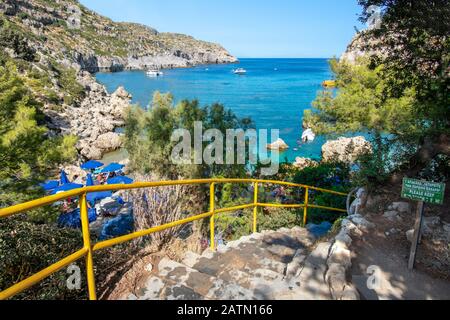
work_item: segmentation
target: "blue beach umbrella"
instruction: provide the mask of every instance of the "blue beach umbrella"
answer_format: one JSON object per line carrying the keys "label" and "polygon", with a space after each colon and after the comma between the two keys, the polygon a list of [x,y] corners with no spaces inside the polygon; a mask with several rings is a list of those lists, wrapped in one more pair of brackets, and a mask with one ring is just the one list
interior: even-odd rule
{"label": "blue beach umbrella", "polygon": [[134,182],[134,180],[128,177],[124,176],[117,176],[112,178],[111,178],[107,180],[107,184],[130,184]]}
{"label": "blue beach umbrella", "polygon": [[63,192],[72,190],[84,187],[82,184],[70,183],[66,183],[52,190],[51,194],[53,195],[60,192]]}
{"label": "blue beach umbrella", "polygon": [[50,191],[58,187],[59,185],[59,181],[51,180],[50,181],[46,181],[45,183],[38,184],[46,191]]}
{"label": "blue beach umbrella", "polygon": [[91,160],[81,165],[81,168],[85,170],[91,170],[96,169],[103,166],[104,164],[101,162],[93,160]]}
{"label": "blue beach umbrella", "polygon": [[[58,220],[58,224],[60,227],[77,228],[81,228],[80,210],[79,208],[69,213],[64,213],[59,216]],[[88,215],[89,223],[93,222],[97,220],[96,210],[93,207],[92,209],[88,209]]]}
{"label": "blue beach umbrella", "polygon": [[103,168],[100,172],[103,173],[115,172],[123,169],[124,167],[125,166],[117,163],[112,163]]}
{"label": "blue beach umbrella", "polygon": [[94,186],[94,182],[91,174],[88,174],[86,180],[86,186]]}
{"label": "blue beach umbrella", "polygon": [[67,176],[67,175],[64,170],[61,170],[60,177],[60,181],[61,185],[67,184],[71,182],[69,180]]}
{"label": "blue beach umbrella", "polygon": [[88,193],[86,198],[90,203],[94,203],[97,201],[110,197],[112,197],[112,192],[110,191],[105,191],[103,192],[98,192]]}

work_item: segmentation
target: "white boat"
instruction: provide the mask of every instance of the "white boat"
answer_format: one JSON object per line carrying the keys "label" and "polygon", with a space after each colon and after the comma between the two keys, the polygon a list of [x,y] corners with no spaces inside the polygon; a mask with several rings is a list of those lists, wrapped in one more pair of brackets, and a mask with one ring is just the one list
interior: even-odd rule
{"label": "white boat", "polygon": [[238,68],[234,70],[233,73],[236,74],[240,75],[244,75],[248,72],[243,68]]}
{"label": "white boat", "polygon": [[309,128],[305,130],[302,135],[302,140],[304,143],[309,142],[313,142],[315,140],[316,136],[314,132],[310,129]]}
{"label": "white boat", "polygon": [[153,69],[151,69],[147,71],[146,74],[151,77],[155,77],[162,76],[163,74],[163,72],[159,70]]}

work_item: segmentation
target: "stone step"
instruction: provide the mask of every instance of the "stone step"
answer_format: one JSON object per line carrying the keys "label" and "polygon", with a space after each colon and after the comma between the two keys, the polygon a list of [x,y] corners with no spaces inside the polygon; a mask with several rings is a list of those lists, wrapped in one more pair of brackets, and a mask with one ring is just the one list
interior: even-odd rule
{"label": "stone step", "polygon": [[289,229],[272,232],[266,232],[254,234],[229,243],[225,247],[221,247],[214,253],[207,251],[200,256],[187,252],[183,261],[200,272],[207,274],[225,282],[252,291],[257,299],[277,299],[281,293],[290,294],[299,288],[299,282],[287,279],[287,271],[291,277],[302,267],[306,257],[306,245],[311,246],[314,240],[305,229],[298,228],[293,230]]}
{"label": "stone step", "polygon": [[222,273],[226,273],[226,268],[248,272],[257,269],[267,269],[285,275],[288,264],[292,262],[299,249],[305,249],[313,244],[313,237],[309,235],[305,229],[296,229],[290,234],[278,232],[268,232],[251,235],[229,243],[225,246],[220,246],[215,254],[208,250],[200,256],[189,253],[185,260],[192,267],[202,272],[214,276],[218,276]]}
{"label": "stone step", "polygon": [[149,300],[163,299],[168,300],[199,300],[203,299],[226,300],[266,300],[289,299],[294,300],[327,299],[331,298],[328,286],[325,281],[326,263],[331,243],[320,244],[309,254],[316,238],[304,228],[297,227],[293,229],[281,229],[277,231],[265,231],[251,235],[218,247],[217,251],[205,250],[201,255],[188,251],[180,263],[164,258],[159,262],[158,267],[149,278],[136,299]]}
{"label": "stone step", "polygon": [[203,300],[204,297],[191,288],[184,285],[168,279],[155,276],[152,276],[147,279],[145,286],[139,290],[139,296],[136,298],[139,300]]}
{"label": "stone step", "polygon": [[296,300],[326,300],[331,299],[331,295],[329,287],[325,279],[327,268],[327,258],[332,244],[328,242],[318,243],[316,248],[309,254],[305,261],[303,266],[294,277],[295,281],[300,283],[301,290],[299,290],[289,299]]}

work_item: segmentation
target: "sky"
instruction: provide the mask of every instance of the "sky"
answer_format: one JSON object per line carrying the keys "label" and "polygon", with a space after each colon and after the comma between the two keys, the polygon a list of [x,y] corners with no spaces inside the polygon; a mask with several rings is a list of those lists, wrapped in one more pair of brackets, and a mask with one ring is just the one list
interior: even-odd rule
{"label": "sky", "polygon": [[222,44],[232,54],[240,58],[328,58],[342,55],[355,33],[355,26],[359,29],[365,28],[357,19],[361,10],[356,0],[79,0],[82,4],[95,11],[116,21],[136,22],[150,26],[161,32],[172,32],[188,34],[198,39]]}

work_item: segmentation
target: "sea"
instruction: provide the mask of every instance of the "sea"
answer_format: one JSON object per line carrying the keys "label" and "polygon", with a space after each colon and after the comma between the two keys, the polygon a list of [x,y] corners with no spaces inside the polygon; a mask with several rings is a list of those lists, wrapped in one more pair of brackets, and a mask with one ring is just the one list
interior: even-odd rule
{"label": "sea", "polygon": [[[138,104],[144,108],[148,107],[155,91],[172,93],[176,102],[186,99],[198,99],[201,105],[210,105],[216,102],[222,103],[225,107],[230,109],[239,117],[251,117],[257,129],[279,130],[280,136],[290,147],[287,151],[283,152],[280,156],[282,160],[294,161],[296,157],[305,157],[320,160],[321,156],[321,147],[326,142],[326,138],[318,135],[313,142],[301,143],[303,114],[305,110],[312,108],[312,102],[322,87],[322,82],[331,78],[332,73],[328,64],[328,59],[267,59],[245,58],[237,64],[213,65],[202,65],[190,68],[163,70],[164,75],[159,77],[148,77],[144,71],[126,71],[114,73],[96,73],[97,80],[104,85],[110,93],[114,92],[119,86],[123,86],[132,95],[133,103]],[[247,75],[237,75],[232,72],[239,67],[247,70]]]}

